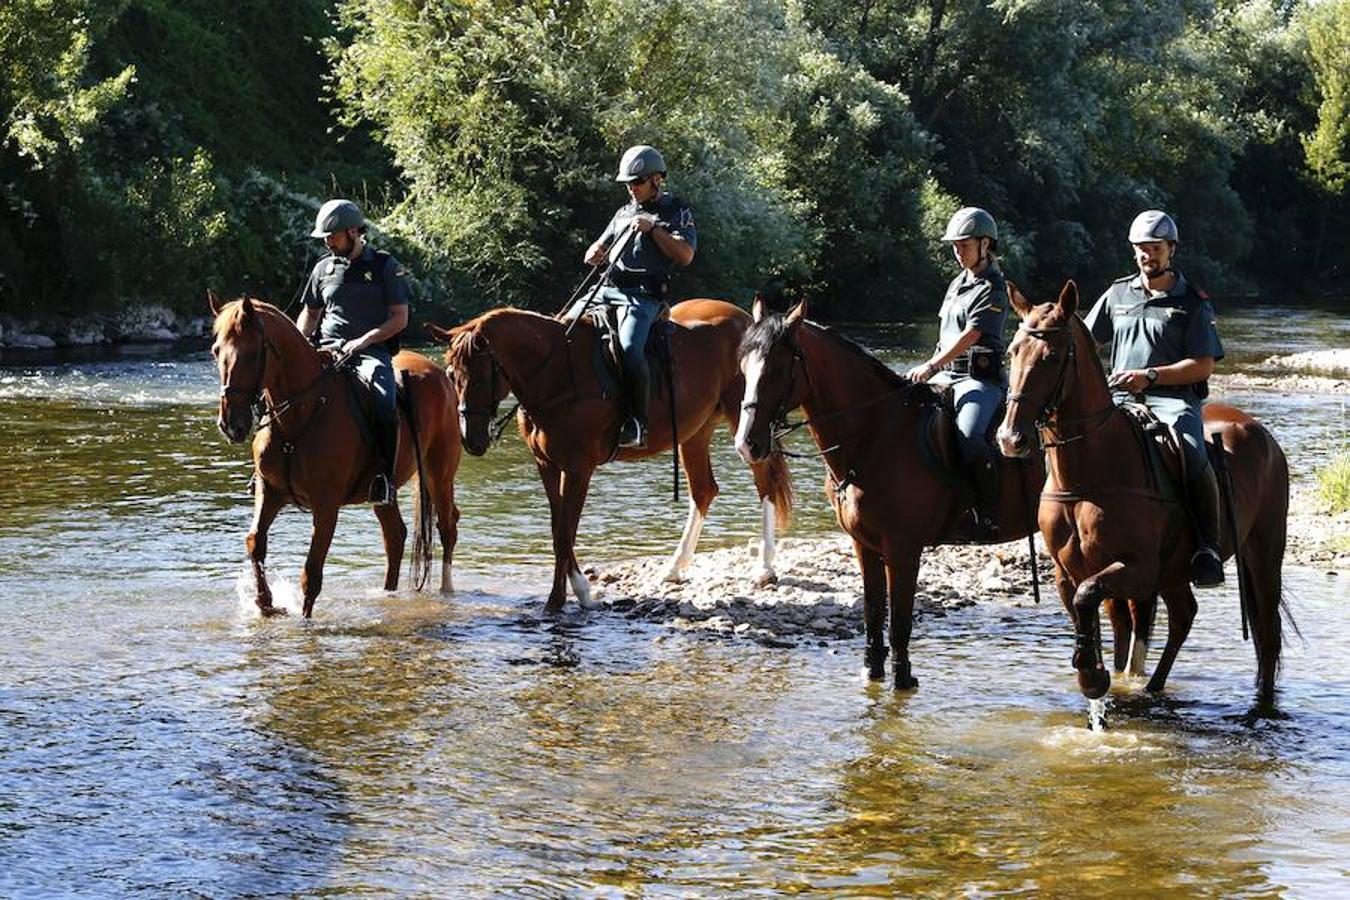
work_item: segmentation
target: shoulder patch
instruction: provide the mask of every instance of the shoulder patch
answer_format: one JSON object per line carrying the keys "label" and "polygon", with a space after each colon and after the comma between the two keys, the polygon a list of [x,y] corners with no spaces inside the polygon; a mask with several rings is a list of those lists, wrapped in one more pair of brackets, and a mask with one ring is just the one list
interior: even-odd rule
{"label": "shoulder patch", "polygon": [[1113,284],[1126,283],[1130,281],[1134,278],[1136,273],[1132,273],[1117,278],[1112,281]]}

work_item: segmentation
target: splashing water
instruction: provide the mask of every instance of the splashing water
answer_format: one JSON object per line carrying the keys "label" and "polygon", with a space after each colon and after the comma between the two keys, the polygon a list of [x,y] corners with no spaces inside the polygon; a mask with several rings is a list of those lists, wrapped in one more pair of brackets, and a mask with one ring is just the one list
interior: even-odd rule
{"label": "splashing water", "polygon": [[[268,576],[268,584],[272,592],[274,605],[292,615],[301,615],[303,608],[303,601],[298,585],[282,577]],[[235,588],[241,615],[250,618],[262,618],[257,604],[257,591],[250,562],[245,561],[237,578]]]}
{"label": "splashing water", "polygon": [[1109,728],[1106,715],[1109,706],[1107,697],[1103,696],[1089,701],[1088,710],[1088,721],[1090,730],[1095,733],[1105,733]]}

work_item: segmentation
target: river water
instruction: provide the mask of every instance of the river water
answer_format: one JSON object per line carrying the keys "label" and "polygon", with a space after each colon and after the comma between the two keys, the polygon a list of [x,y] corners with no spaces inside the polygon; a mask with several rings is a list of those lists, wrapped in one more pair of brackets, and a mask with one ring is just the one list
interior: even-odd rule
{"label": "river water", "polygon": [[[0,894],[8,896],[288,896],[298,894],[605,896],[731,895],[1344,896],[1350,888],[1350,581],[1315,570],[1289,569],[1286,589],[1303,637],[1289,636],[1277,719],[1250,716],[1254,659],[1240,637],[1235,590],[1208,594],[1163,698],[1149,698],[1128,681],[1112,694],[1108,731],[1091,732],[1069,665],[1071,637],[1061,608],[980,604],[917,623],[913,651],[921,689],[904,695],[860,679],[861,640],[786,649],[684,633],[602,612],[540,618],[550,574],[546,504],[522,445],[511,436],[484,459],[466,459],[457,481],[462,520],[454,597],[382,592],[379,530],[368,508],[343,512],[314,621],[258,619],[241,585],[249,460],[214,431],[215,378],[204,351],[178,349],[0,368],[0,482],[6,491],[0,546]],[[668,457],[600,472],[582,524],[582,563],[672,550],[685,512],[668,500]],[[1226,313],[1222,326],[1237,370],[1271,353],[1350,344],[1340,310],[1266,307]],[[1266,420],[1288,451],[1296,482],[1346,443],[1346,413],[1339,399],[1264,392],[1228,397]],[[745,542],[757,529],[752,483],[722,435],[715,463],[723,488],[704,535],[704,547]],[[307,516],[287,510],[272,531],[271,572],[281,591],[292,590],[307,542]],[[793,461],[801,501],[794,534],[831,533],[818,467]],[[864,337],[900,366],[932,340],[930,326],[874,330]]]}

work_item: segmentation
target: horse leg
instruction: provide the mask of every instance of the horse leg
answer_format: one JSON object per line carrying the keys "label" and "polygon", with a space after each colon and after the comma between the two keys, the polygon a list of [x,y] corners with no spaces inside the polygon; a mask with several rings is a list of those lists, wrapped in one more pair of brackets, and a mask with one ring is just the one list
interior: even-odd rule
{"label": "horse leg", "polygon": [[396,496],[393,503],[373,507],[381,527],[387,562],[384,589],[393,592],[398,586],[400,568],[406,543],[407,529],[397,505]]}
{"label": "horse leg", "polygon": [[664,581],[678,583],[684,580],[686,567],[692,562],[708,509],[719,491],[712,469],[709,448],[713,427],[709,422],[681,446],[682,461],[690,494],[688,518],[679,544],[670,561]]}
{"label": "horse leg", "polygon": [[1141,574],[1118,560],[1085,579],[1078,586],[1073,600],[1076,636],[1073,666],[1077,670],[1080,689],[1088,699],[1096,699],[1104,695],[1110,686],[1111,676],[1106,670],[1102,656],[1099,611],[1101,603],[1108,597],[1125,597],[1152,596],[1153,590],[1151,584],[1145,584]]}
{"label": "horse leg", "polygon": [[458,521],[461,514],[454,501],[453,473],[447,479],[444,475],[433,488],[433,501],[435,505],[436,522],[443,551],[440,593],[447,595],[454,592],[452,581],[452,558],[458,535]]}
{"label": "horse leg", "polygon": [[552,544],[555,556],[555,565],[553,582],[546,606],[546,610],[555,611],[561,609],[565,601],[566,591],[566,577],[572,562],[572,552],[570,547],[564,551],[560,531],[561,509],[561,471],[552,464],[536,459],[536,465],[549,502]]}
{"label": "horse leg", "polygon": [[1131,637],[1128,656],[1125,662],[1125,669],[1131,676],[1142,677],[1146,671],[1148,647],[1151,640],[1158,602],[1158,598],[1155,594],[1146,600],[1130,599],[1129,606],[1131,625]]}
{"label": "horse leg", "polygon": [[1111,624],[1113,637],[1113,668],[1116,673],[1124,671],[1130,654],[1132,633],[1133,629],[1129,601],[1107,598],[1103,604]]}
{"label": "horse leg", "polygon": [[271,591],[265,576],[264,564],[267,552],[268,531],[285,502],[281,494],[270,487],[260,474],[255,473],[254,499],[255,503],[254,518],[246,539],[246,550],[250,560],[255,580],[257,606],[263,615],[272,615],[278,611],[274,605]]}
{"label": "horse leg", "polygon": [[[559,562],[565,561],[567,579],[581,607],[585,609],[594,608],[597,604],[593,601],[589,580],[581,570],[575,555],[575,542],[579,524],[593,470],[575,472],[563,471],[560,483],[560,531],[565,554],[557,554]],[[560,598],[559,603],[553,609],[560,607],[564,598]],[[555,544],[555,553],[559,550]]]}
{"label": "horse leg", "polygon": [[776,549],[776,527],[787,524],[792,504],[792,483],[785,459],[779,454],[773,454],[765,461],[752,466],[752,472],[760,499],[761,513],[761,539],[758,563],[753,574],[755,586],[762,586],[778,580],[773,565]]}
{"label": "horse leg", "polygon": [[888,654],[884,630],[886,619],[886,567],[882,557],[855,540],[854,544],[855,554],[860,566],[863,579],[864,624],[866,641],[865,662],[867,677],[872,680],[882,680],[885,675],[885,661]]}
{"label": "horse leg", "polygon": [[1190,632],[1198,607],[1195,597],[1189,585],[1183,583],[1174,588],[1170,588],[1162,592],[1162,597],[1168,611],[1168,637],[1153,674],[1146,686],[1146,690],[1151,693],[1158,693],[1162,691],[1180,649]]}
{"label": "horse leg", "polygon": [[885,559],[889,600],[889,628],[891,649],[895,656],[893,667],[895,689],[902,690],[917,688],[919,682],[912,674],[909,656],[909,644],[912,628],[914,598],[921,551],[916,547],[887,547]]}
{"label": "horse leg", "polygon": [[323,579],[323,567],[334,534],[338,513],[338,507],[321,507],[316,504],[312,509],[312,531],[310,545],[301,579],[301,589],[303,597],[303,617],[311,618],[314,602],[321,590]]}
{"label": "horse leg", "polygon": [[1269,704],[1274,700],[1276,675],[1279,667],[1283,641],[1281,613],[1283,555],[1285,547],[1284,523],[1282,518],[1278,524],[1279,532],[1273,539],[1254,529],[1243,546],[1238,578],[1245,580],[1249,620],[1257,663],[1256,685],[1258,703]]}

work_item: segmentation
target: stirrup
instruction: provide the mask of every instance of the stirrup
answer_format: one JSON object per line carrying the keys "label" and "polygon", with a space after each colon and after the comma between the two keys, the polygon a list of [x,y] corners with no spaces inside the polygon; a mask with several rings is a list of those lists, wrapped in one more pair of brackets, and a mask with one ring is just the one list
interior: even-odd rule
{"label": "stirrup", "polygon": [[631,417],[624,422],[619,432],[618,445],[623,448],[645,448],[647,444],[647,427],[635,417]]}
{"label": "stirrup", "polygon": [[1206,588],[1222,586],[1225,582],[1222,560],[1218,553],[1210,547],[1201,547],[1193,556],[1191,562],[1191,581],[1194,586],[1200,588]]}
{"label": "stirrup", "polygon": [[384,506],[392,504],[395,500],[396,494],[391,481],[385,473],[379,473],[372,480],[369,492],[369,502],[376,506]]}

